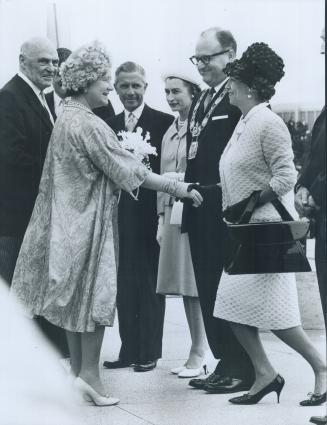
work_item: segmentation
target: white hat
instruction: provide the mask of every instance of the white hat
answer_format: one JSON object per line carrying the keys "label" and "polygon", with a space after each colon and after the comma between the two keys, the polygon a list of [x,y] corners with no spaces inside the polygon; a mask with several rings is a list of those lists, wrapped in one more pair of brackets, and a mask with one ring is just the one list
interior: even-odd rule
{"label": "white hat", "polygon": [[161,77],[164,82],[167,78],[174,78],[172,77],[178,78],[196,85],[201,86],[202,81],[201,80],[193,67],[184,65],[185,66],[178,66],[177,65],[175,69],[170,69],[162,73]]}

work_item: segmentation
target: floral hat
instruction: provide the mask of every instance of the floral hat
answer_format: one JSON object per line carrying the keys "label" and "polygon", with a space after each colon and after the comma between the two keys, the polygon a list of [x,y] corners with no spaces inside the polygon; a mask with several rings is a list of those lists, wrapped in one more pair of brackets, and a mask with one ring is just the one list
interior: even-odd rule
{"label": "floral hat", "polygon": [[94,41],[75,50],[61,66],[60,69],[60,73],[62,80],[63,88],[77,92],[81,89],[84,89],[104,75],[108,72],[111,66],[110,58],[103,44],[98,41]]}

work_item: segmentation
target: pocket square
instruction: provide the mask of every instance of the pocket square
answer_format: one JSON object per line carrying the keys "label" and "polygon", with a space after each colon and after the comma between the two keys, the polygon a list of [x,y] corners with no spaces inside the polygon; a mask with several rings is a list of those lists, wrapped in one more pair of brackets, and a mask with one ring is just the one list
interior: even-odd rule
{"label": "pocket square", "polygon": [[212,117],[212,121],[217,120],[223,119],[227,119],[228,117],[228,115],[221,115],[219,116],[214,116]]}

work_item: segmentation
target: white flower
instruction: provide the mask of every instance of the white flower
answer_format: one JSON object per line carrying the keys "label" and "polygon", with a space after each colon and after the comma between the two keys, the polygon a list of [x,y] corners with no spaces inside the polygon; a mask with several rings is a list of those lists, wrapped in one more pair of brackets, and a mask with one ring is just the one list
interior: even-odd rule
{"label": "white flower", "polygon": [[139,160],[144,162],[150,170],[149,159],[149,155],[153,155],[157,156],[156,148],[151,145],[148,141],[150,140],[150,136],[149,132],[145,133],[144,139],[142,135],[143,131],[141,127],[137,127],[135,132],[125,131],[121,131],[118,133],[119,139],[120,137],[122,147],[123,147],[133,153]]}

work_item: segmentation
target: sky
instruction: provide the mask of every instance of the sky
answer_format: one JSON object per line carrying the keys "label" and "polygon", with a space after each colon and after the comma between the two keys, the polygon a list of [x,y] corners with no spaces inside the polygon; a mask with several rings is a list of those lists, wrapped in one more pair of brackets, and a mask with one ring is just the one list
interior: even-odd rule
{"label": "sky", "polygon": [[[0,0],[0,53],[6,64],[0,71],[0,84],[3,85],[16,71],[20,44],[29,36],[53,34],[53,11],[55,6],[57,15],[59,43],[61,47],[75,48],[94,39],[99,39],[106,45],[112,56],[113,70],[122,62],[132,60],[141,64],[146,70],[149,84],[146,95],[146,101],[152,106],[169,112],[164,95],[164,85],[161,78],[163,72],[192,66],[188,59],[194,52],[194,48],[200,32],[212,26],[219,26],[231,30],[238,43],[238,58],[252,42],[267,42],[285,61],[285,76],[276,87],[276,94],[272,100],[273,105],[292,104],[302,107],[313,106],[319,109],[324,103],[324,82],[325,78],[324,57],[320,53],[320,37],[324,23],[324,0],[318,0],[61,0],[53,1],[41,0]],[[121,109],[120,101],[113,92],[110,97],[116,109]]]}

